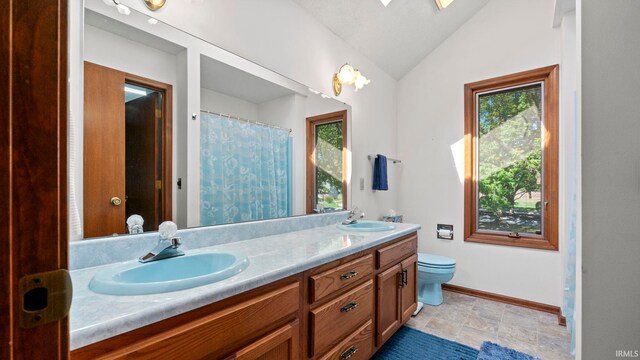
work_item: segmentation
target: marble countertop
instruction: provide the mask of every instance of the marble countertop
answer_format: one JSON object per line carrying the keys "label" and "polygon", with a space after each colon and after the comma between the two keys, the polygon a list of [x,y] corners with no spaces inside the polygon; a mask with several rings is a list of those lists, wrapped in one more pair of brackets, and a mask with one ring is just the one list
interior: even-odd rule
{"label": "marble countertop", "polygon": [[179,291],[148,295],[122,296],[105,295],[92,292],[88,287],[90,280],[98,270],[113,264],[80,269],[71,271],[74,295],[70,315],[71,349],[76,349],[189,311],[287,277],[329,262],[387,242],[420,229],[420,225],[399,223],[394,230],[381,232],[345,232],[332,225],[274,235],[223,244],[186,251],[191,254],[210,251],[232,251],[246,254],[250,261],[249,267],[241,273],[230,278],[211,284]]}

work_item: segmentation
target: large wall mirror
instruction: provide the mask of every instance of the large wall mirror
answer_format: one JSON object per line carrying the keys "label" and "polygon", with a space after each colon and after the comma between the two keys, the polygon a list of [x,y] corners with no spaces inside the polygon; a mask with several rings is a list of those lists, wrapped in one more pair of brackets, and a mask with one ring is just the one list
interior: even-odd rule
{"label": "large wall mirror", "polygon": [[86,0],[84,15],[83,73],[82,90],[74,89],[83,100],[82,116],[74,116],[72,107],[70,163],[71,220],[70,226],[72,240],[156,231],[161,221],[172,220],[181,228],[226,224],[341,210],[349,207],[351,114],[350,106],[139,12],[121,13],[101,0]]}

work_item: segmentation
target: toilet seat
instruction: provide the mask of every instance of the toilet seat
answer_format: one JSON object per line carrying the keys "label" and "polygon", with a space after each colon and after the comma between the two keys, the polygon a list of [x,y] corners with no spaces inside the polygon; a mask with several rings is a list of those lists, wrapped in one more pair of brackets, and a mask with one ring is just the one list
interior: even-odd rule
{"label": "toilet seat", "polygon": [[455,264],[456,264],[455,260],[447,257],[436,255],[429,254],[425,253],[418,253],[418,266],[423,267],[437,269],[448,269],[455,268]]}

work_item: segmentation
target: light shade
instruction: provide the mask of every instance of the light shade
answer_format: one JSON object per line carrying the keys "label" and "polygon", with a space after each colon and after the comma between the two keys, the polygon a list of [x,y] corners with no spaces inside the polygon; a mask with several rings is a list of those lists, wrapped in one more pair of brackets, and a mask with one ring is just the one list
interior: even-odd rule
{"label": "light shade", "polygon": [[368,85],[371,81],[364,76],[357,70],[356,71],[356,75],[354,83],[355,89],[355,91],[359,91],[358,90],[363,88],[365,86],[363,85]]}
{"label": "light shade", "polygon": [[382,4],[386,7],[391,1],[392,0],[380,0]]}
{"label": "light shade", "polygon": [[356,75],[355,70],[352,66],[347,63],[345,63],[340,69],[338,73],[338,78],[342,84],[353,84],[356,78]]}
{"label": "light shade", "polygon": [[454,0],[435,0],[436,4],[440,10],[441,10],[449,6]]}

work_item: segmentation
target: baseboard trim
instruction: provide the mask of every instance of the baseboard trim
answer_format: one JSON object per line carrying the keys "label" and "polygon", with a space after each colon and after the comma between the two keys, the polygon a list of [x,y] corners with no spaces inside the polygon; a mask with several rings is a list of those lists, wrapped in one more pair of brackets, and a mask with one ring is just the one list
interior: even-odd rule
{"label": "baseboard trim", "polygon": [[558,319],[558,324],[562,326],[566,326],[566,318],[562,315],[562,311],[560,307],[518,298],[508,296],[484,291],[469,288],[456,285],[446,284],[446,283],[442,285],[443,290],[454,292],[476,297],[518,306],[549,313],[557,315]]}

